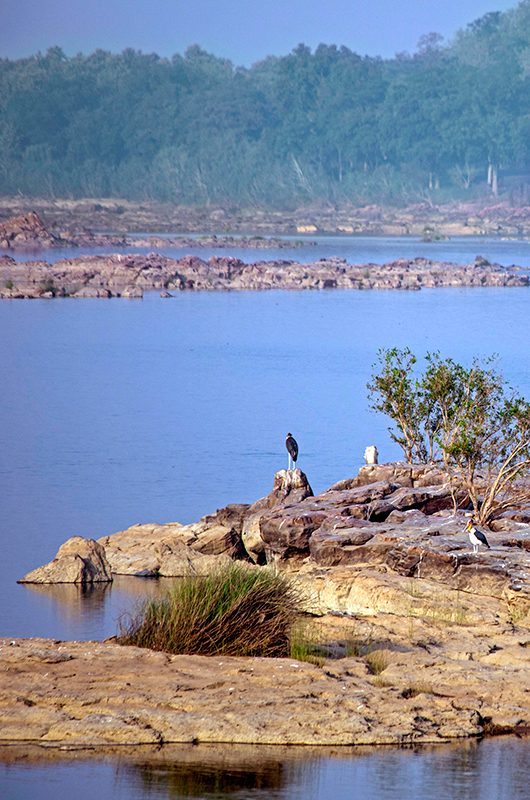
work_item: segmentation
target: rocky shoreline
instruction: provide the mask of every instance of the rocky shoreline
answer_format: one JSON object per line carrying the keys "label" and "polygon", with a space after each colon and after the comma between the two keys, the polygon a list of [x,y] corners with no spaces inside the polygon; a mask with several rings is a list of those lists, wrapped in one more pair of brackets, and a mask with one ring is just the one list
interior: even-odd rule
{"label": "rocky shoreline", "polygon": [[67,247],[190,247],[234,247],[251,249],[292,246],[299,243],[277,239],[205,236],[198,239],[191,238],[167,239],[151,236],[141,239],[83,231],[75,233],[50,230],[36,212],[30,212],[0,223],[0,247],[6,251],[0,258],[0,298],[13,299],[68,297],[108,298],[113,297],[142,298],[144,291],[159,290],[166,298],[174,291],[209,291],[290,289],[387,289],[415,290],[438,287],[529,286],[530,278],[516,266],[504,267],[477,256],[473,264],[461,265],[422,258],[401,259],[384,264],[350,264],[343,259],[332,257],[305,264],[290,260],[257,261],[249,264],[237,258],[217,256],[205,260],[193,255],[175,259],[152,252],[147,255],[134,254],[84,255],[51,263],[45,260],[18,262],[6,252],[21,249]]}
{"label": "rocky shoreline", "polygon": [[49,263],[45,261],[17,262],[8,255],[0,256],[0,298],[13,299],[67,297],[82,298],[142,298],[144,291],[157,290],[170,297],[172,292],[189,291],[345,289],[368,290],[419,290],[423,288],[462,287],[527,287],[530,283],[530,277],[515,267],[503,267],[478,257],[473,264],[461,265],[422,258],[409,260],[401,259],[381,265],[373,264],[354,265],[337,258],[324,259],[308,264],[285,260],[261,261],[246,263],[237,258],[216,256],[205,260],[191,255],[175,259],[153,253],[148,255],[81,256]]}
{"label": "rocky shoreline", "polygon": [[115,642],[63,642],[35,639],[0,640],[0,663],[6,680],[0,696],[0,743],[25,741],[55,746],[102,746],[112,744],[199,742],[328,745],[429,743],[507,733],[530,733],[530,582],[529,578],[530,508],[517,508],[499,518],[488,535],[492,550],[473,555],[464,530],[467,511],[456,509],[443,474],[435,468],[388,464],[362,468],[357,476],[340,482],[316,497],[302,472],[277,472],[271,493],[252,504],[232,504],[192,524],[138,525],[96,541],[74,537],[64,544],[53,562],[26,575],[22,581],[85,583],[112,580],[113,575],[175,576],[206,573],[223,560],[241,560],[254,570],[270,564],[294,577],[305,598],[308,630],[318,643],[321,660],[317,665],[288,659],[176,656],[121,646]]}
{"label": "rocky shoreline", "polygon": [[317,234],[386,236],[399,235],[419,236],[434,240],[455,236],[502,236],[513,237],[530,236],[530,206],[512,206],[508,201],[483,200],[436,205],[426,202],[400,207],[333,205],[310,206],[294,209],[273,210],[260,208],[216,207],[188,207],[156,202],[136,202],[119,199],[44,199],[21,197],[2,197],[0,201],[0,222],[14,216],[25,214],[30,207],[47,219],[56,231],[81,231],[87,228],[97,231],[115,231],[124,235],[134,231],[159,233],[179,231],[203,234],[242,234],[246,236],[304,235],[313,236]]}
{"label": "rocky shoreline", "polygon": [[13,251],[17,250],[28,251],[39,249],[63,248],[126,247],[157,248],[169,247],[197,249],[204,248],[233,248],[237,247],[246,249],[291,248],[313,243],[257,236],[219,236],[213,233],[196,236],[163,237],[159,235],[132,236],[103,233],[97,233],[85,228],[75,230],[51,229],[46,226],[42,218],[34,210],[0,222],[0,249]]}

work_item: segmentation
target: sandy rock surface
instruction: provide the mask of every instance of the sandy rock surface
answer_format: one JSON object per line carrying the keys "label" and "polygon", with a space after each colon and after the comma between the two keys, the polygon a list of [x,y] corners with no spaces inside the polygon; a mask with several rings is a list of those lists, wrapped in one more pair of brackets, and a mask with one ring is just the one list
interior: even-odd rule
{"label": "sandy rock surface", "polygon": [[323,618],[319,633],[336,652],[320,666],[289,659],[257,659],[168,655],[112,643],[58,642],[41,639],[0,641],[0,742],[25,741],[63,745],[91,745],[184,742],[220,742],[328,745],[437,742],[489,733],[530,730],[529,631],[511,623],[493,619],[477,631],[463,624],[415,618],[397,620],[393,614],[379,614],[377,618],[354,620]]}

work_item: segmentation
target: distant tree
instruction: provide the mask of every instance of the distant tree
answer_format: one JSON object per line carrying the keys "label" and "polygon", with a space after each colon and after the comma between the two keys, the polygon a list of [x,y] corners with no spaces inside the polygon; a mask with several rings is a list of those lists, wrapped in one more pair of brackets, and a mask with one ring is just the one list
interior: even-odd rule
{"label": "distant tree", "polygon": [[294,206],[308,201],[403,202],[457,198],[475,193],[503,193],[503,175],[518,175],[522,196],[530,193],[530,0],[524,0],[508,12],[492,12],[470,24],[447,44],[434,32],[421,37],[416,52],[385,60],[358,55],[345,47],[321,44],[314,50],[302,43],[284,57],[270,57],[246,70],[195,45],[169,59],[128,48],[118,55],[101,50],[69,58],[59,47],[19,60],[0,59],[0,193],[85,195],[94,192],[129,197],[177,198],[183,203],[230,202]]}

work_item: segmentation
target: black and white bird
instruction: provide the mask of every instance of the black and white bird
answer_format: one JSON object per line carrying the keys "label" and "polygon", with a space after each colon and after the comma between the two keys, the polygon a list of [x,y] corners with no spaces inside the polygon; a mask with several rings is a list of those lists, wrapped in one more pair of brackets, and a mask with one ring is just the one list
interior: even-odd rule
{"label": "black and white bird", "polygon": [[491,549],[489,544],[484,533],[477,528],[473,520],[472,519],[467,522],[466,528],[470,541],[473,547],[473,552],[477,553],[480,545],[485,545],[489,549]]}
{"label": "black and white bird", "polygon": [[297,443],[295,439],[290,432],[287,433],[285,442],[288,453],[288,470],[291,470],[291,460],[292,462],[292,468],[294,470],[298,456],[299,449]]}

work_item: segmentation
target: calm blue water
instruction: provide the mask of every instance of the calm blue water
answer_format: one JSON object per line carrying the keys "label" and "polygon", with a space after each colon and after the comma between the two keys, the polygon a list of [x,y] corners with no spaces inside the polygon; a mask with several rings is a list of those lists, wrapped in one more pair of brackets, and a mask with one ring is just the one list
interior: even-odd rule
{"label": "calm blue water", "polygon": [[190,763],[189,747],[172,746],[157,754],[138,746],[134,758],[120,757],[119,751],[110,759],[88,757],[78,753],[64,754],[61,761],[48,763],[0,764],[0,789],[5,800],[54,800],[58,797],[75,796],[76,800],[90,800],[94,797],[118,800],[138,800],[145,798],[199,798],[206,800],[229,798],[236,800],[343,800],[473,800],[526,800],[528,792],[529,750],[528,741],[509,738],[413,750],[346,748],[329,753],[300,748],[230,747],[212,762],[208,747],[200,746]]}
{"label": "calm blue water", "polygon": [[[292,430],[301,446],[299,463],[317,492],[358,470],[366,444],[377,443],[383,461],[400,456],[386,434],[386,422],[369,412],[365,388],[378,347],[408,346],[420,354],[434,348],[461,361],[497,352],[504,375],[523,393],[530,397],[529,289],[446,289],[415,292],[342,292],[184,293],[168,301],[150,293],[143,301],[41,300],[0,302],[0,536],[0,635],[88,639],[115,634],[118,616],[145,594],[159,591],[159,582],[125,578],[84,593],[74,586],[34,587],[16,585],[16,578],[53,557],[60,544],[73,533],[96,538],[138,522],[191,521],[229,502],[250,502],[270,491],[275,470],[286,467],[285,433]],[[11,800],[55,797],[74,790],[77,797],[124,798],[172,797],[305,798],[361,797],[365,800],[408,797],[517,800],[526,796],[530,772],[528,743],[498,741],[419,753],[391,751],[347,758],[280,759],[271,769],[282,777],[278,785],[239,769],[213,773],[203,765],[183,774],[177,758],[160,767],[147,760],[142,768],[120,758],[90,762],[80,758],[51,765],[0,767],[0,796]],[[464,261],[478,253],[502,263],[530,264],[528,243],[482,241]],[[367,241],[371,254],[358,259],[387,261],[404,254],[401,246],[424,252],[407,240]],[[470,247],[470,242],[429,245],[445,260],[448,247]]]}
{"label": "calm blue water", "polygon": [[386,421],[369,412],[366,388],[378,347],[410,345],[418,354],[434,348],[461,361],[497,352],[505,375],[517,388],[530,397],[528,289],[432,289],[419,292],[297,292],[183,293],[168,301],[150,293],[143,301],[39,300],[0,302],[0,462],[2,559],[0,565],[0,632],[6,635],[41,635],[62,638],[99,638],[114,633],[119,612],[130,606],[130,597],[147,586],[147,581],[126,581],[82,597],[76,587],[32,588],[14,583],[27,571],[51,559],[62,542],[74,533],[96,538],[138,522],[191,521],[230,502],[250,502],[269,492],[275,471],[286,466],[285,431],[293,431],[301,447],[299,463],[317,492],[358,470],[366,444],[377,443],[383,461],[400,456],[386,434]]}
{"label": "calm blue water", "polygon": [[[247,263],[260,260],[291,259],[306,263],[333,256],[343,258],[352,263],[382,263],[399,258],[413,258],[418,256],[459,263],[470,263],[479,254],[491,261],[507,266],[513,264],[530,267],[530,239],[503,240],[498,238],[472,237],[459,237],[439,242],[424,242],[418,237],[330,236],[319,236],[305,239],[298,237],[280,237],[288,241],[293,239],[306,242],[304,247],[259,249],[198,247],[193,252],[204,260],[213,255],[232,255]],[[8,253],[21,261],[41,259],[51,262],[64,258],[73,258],[84,252],[81,248],[60,248]],[[151,252],[153,248],[130,247],[126,248],[100,247],[89,251],[95,254],[106,254],[114,252]],[[189,254],[190,248],[161,247],[155,249],[161,254],[176,258]]]}
{"label": "calm blue water", "polygon": [[133,762],[115,752],[112,760],[65,753],[61,762],[0,765],[0,787],[6,800],[55,800],[59,797],[75,796],[79,800],[111,798],[115,800],[143,800],[149,798],[200,798],[204,800],[326,800],[403,800],[408,797],[427,800],[525,800],[528,796],[528,778],[530,767],[530,750],[527,741],[509,738],[414,750],[345,748],[331,753],[299,748],[229,747],[213,761],[207,747],[199,747],[190,764],[190,747],[169,747],[158,753],[138,747]]}

